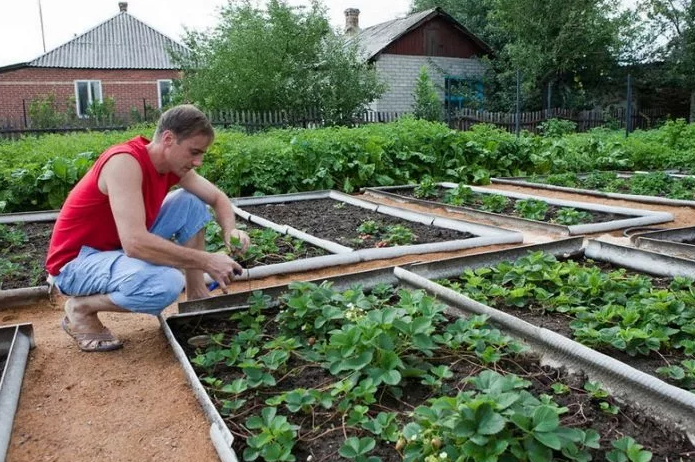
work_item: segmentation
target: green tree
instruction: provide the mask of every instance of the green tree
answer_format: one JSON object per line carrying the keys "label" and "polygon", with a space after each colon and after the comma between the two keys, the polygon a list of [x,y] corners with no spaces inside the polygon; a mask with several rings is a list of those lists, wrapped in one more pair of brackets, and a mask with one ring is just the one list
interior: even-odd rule
{"label": "green tree", "polygon": [[515,73],[519,68],[523,79],[522,90],[526,108],[539,108],[545,106],[549,87],[553,106],[579,107],[589,103],[606,83],[615,78],[619,63],[625,61],[634,51],[629,46],[638,31],[634,12],[620,9],[618,0],[546,0],[542,2],[531,0],[413,0],[413,9],[418,10],[438,6],[490,45],[494,52],[489,63],[490,72],[486,79],[486,108],[496,110],[509,110],[515,103]]}
{"label": "green tree", "polygon": [[643,0],[640,6],[645,11],[657,38],[653,43],[657,44],[654,57],[665,62],[665,78],[673,84],[689,90],[690,94],[690,114],[689,119],[691,123],[695,122],[695,59],[695,4],[690,0]]}
{"label": "green tree", "polygon": [[414,99],[413,110],[415,118],[424,119],[430,121],[440,121],[442,118],[442,103],[430,78],[426,66],[422,66],[418,77],[413,95]]}
{"label": "green tree", "polygon": [[526,92],[540,103],[545,99],[542,89],[556,90],[563,106],[572,106],[569,97],[586,94],[586,84],[600,82],[615,71],[623,50],[622,33],[629,24],[629,16],[620,12],[618,0],[577,0],[570,2],[562,0],[549,0],[542,2],[531,0],[498,0],[493,14],[498,28],[510,38],[502,52],[502,58],[508,60],[510,74],[516,69],[520,69],[524,78]]}
{"label": "green tree", "polygon": [[270,0],[264,9],[258,8],[249,0],[233,0],[221,9],[219,24],[207,33],[188,31],[183,41],[192,52],[188,55],[175,57],[183,66],[184,75],[179,88],[183,98],[197,103],[207,109],[238,109],[264,111],[281,109],[298,112],[318,108],[328,123],[336,123],[347,119],[383,93],[384,87],[378,81],[375,70],[358,58],[357,45],[347,46],[330,28],[324,7],[317,1],[312,1],[309,7],[292,7],[283,0]]}

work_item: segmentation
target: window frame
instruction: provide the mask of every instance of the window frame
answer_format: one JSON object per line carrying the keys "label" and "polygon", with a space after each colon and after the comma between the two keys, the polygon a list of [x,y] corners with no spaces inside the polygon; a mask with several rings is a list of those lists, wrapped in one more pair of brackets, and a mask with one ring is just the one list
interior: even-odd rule
{"label": "window frame", "polygon": [[158,109],[163,109],[162,98],[161,84],[164,82],[168,82],[169,84],[169,91],[170,99],[173,92],[173,79],[157,79],[157,87],[158,105]]}
{"label": "window frame", "polygon": [[95,101],[94,96],[92,93],[92,87],[91,83],[97,82],[99,86],[99,97],[98,102],[103,104],[103,88],[102,81],[97,79],[83,79],[79,80],[75,80],[74,85],[76,105],[76,113],[79,118],[86,118],[90,117],[86,114],[81,113],[80,105],[79,86],[80,83],[87,83],[88,99],[87,106],[91,105]]}

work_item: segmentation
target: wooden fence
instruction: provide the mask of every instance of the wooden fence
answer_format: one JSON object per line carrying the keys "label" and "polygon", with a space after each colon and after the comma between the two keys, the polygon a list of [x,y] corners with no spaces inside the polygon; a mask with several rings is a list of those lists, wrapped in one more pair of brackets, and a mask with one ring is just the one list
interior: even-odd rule
{"label": "wooden fence", "polygon": [[[247,132],[252,133],[271,128],[286,128],[290,127],[317,128],[325,126],[325,122],[318,110],[308,110],[297,113],[280,110],[263,112],[251,111],[217,111],[206,113],[214,126],[226,128],[237,127]],[[622,109],[599,111],[574,111],[566,109],[555,108],[550,110],[519,113],[519,128],[535,133],[539,132],[539,125],[549,119],[558,119],[571,120],[577,124],[577,131],[582,132],[600,126],[609,126],[613,128],[624,128],[626,123],[626,111]],[[67,126],[53,127],[27,127],[23,121],[0,120],[0,138],[19,138],[20,136],[79,131],[93,131],[124,130],[137,121],[130,121],[125,117],[117,117],[100,121],[81,119]],[[448,115],[448,122],[451,127],[460,130],[468,130],[474,125],[480,123],[493,124],[511,132],[515,132],[517,113],[488,112],[469,109],[464,109]],[[373,123],[386,123],[394,121],[407,113],[400,112],[384,112],[366,111],[351,119],[347,125],[356,126]],[[635,111],[631,119],[633,129],[647,129],[669,116],[665,111],[657,109]]]}

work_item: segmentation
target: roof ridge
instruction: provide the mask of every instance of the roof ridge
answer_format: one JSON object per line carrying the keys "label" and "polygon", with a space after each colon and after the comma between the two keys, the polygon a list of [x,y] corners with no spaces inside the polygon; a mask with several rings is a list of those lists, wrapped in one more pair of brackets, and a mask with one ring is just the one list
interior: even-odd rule
{"label": "roof ridge", "polygon": [[[129,45],[131,48],[144,45],[149,46],[159,46],[165,54],[167,49],[187,50],[187,47],[126,11],[121,11],[62,44],[26,63],[28,67],[103,68],[163,68],[173,68],[169,55],[161,56],[156,52],[149,55],[140,55],[135,58],[131,55],[121,55],[118,59],[108,62],[108,57],[103,56],[84,62],[84,46],[89,46],[102,51],[111,47]],[[141,40],[137,43],[128,43],[128,36]],[[114,37],[124,39],[118,42],[114,41]],[[83,55],[77,59],[78,54]]]}

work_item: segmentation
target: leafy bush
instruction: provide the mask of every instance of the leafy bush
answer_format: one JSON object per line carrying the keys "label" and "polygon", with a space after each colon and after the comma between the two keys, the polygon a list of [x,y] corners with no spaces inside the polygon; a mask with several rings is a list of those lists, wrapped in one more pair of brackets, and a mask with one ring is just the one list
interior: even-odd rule
{"label": "leafy bush", "polygon": [[575,122],[567,120],[554,118],[546,121],[540,124],[539,128],[543,136],[548,137],[561,137],[568,134],[575,132],[577,125]]}
{"label": "leafy bush", "polygon": [[[568,185],[576,178],[571,173],[599,170],[675,168],[690,171],[695,163],[695,129],[680,121],[668,123],[656,130],[634,132],[627,140],[622,132],[603,129],[555,138],[525,134],[519,138],[492,125],[480,124],[465,132],[452,130],[442,124],[405,117],[396,122],[385,124],[372,124],[356,128],[295,129],[273,130],[260,134],[248,135],[232,130],[219,130],[199,172],[233,197],[262,194],[273,194],[322,189],[336,189],[352,192],[362,187],[419,183],[428,177],[465,184],[487,184],[491,176],[552,175],[547,182]],[[141,134],[150,137],[154,129],[151,125],[143,125],[124,132],[81,133],[24,138],[16,141],[0,141],[0,202],[7,212],[35,210],[52,207],[40,178],[60,158],[69,163],[85,152],[100,153],[110,146]],[[686,184],[663,193],[676,198],[687,198],[690,187]],[[69,190],[79,178],[70,176],[62,178],[62,188]],[[618,191],[624,186],[623,179],[614,178],[606,187]],[[54,194],[52,202],[55,207],[58,196]],[[602,176],[594,181],[605,181]]]}

